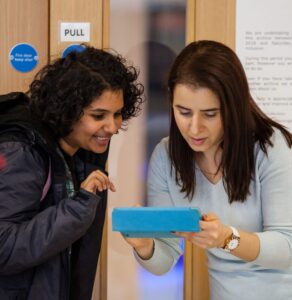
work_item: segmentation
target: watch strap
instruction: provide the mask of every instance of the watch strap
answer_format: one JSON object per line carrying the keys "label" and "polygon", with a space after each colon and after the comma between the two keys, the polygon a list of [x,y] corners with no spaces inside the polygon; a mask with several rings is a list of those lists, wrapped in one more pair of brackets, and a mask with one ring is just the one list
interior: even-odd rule
{"label": "watch strap", "polygon": [[238,231],[235,227],[231,226],[229,226],[232,231],[231,235],[226,239],[223,247],[221,248],[224,250],[228,252],[232,251],[230,250],[234,250],[238,247],[240,240],[240,235]]}

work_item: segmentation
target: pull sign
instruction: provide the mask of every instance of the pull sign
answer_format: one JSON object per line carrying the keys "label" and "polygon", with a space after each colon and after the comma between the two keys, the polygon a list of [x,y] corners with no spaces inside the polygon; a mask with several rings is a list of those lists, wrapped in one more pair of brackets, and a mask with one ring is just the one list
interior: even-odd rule
{"label": "pull sign", "polygon": [[63,42],[90,42],[90,23],[81,23],[77,22],[73,23],[67,23],[64,22],[60,23],[60,41]]}

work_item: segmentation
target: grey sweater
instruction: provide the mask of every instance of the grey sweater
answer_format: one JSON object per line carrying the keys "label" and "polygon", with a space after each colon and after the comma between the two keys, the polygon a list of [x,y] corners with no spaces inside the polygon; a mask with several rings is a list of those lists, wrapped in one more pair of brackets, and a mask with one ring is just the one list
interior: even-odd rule
{"label": "grey sweater", "polygon": [[[208,263],[211,300],[271,300],[275,299],[282,300],[292,299],[292,150],[288,148],[286,141],[280,132],[276,130],[272,137],[273,147],[268,146],[268,155],[267,157],[256,143],[254,151],[256,160],[255,178],[250,185],[250,194],[244,203],[236,202],[229,204],[228,199],[222,180],[215,184],[210,183],[197,167],[196,172],[196,192],[191,202],[183,196],[173,177],[170,173],[171,167],[168,154],[168,138],[164,138],[156,147],[152,155],[149,167],[148,182],[148,200],[149,206],[173,206],[182,207],[189,206],[198,207],[204,213],[212,212],[216,213],[224,224],[233,226],[245,231],[255,232],[260,240],[260,252],[257,258],[252,262],[246,262],[221,249],[208,249]],[[177,261],[182,252],[179,246],[179,239],[155,239],[155,250],[152,258],[144,261],[135,255],[139,263],[150,272],[157,274],[163,274],[172,268]]]}

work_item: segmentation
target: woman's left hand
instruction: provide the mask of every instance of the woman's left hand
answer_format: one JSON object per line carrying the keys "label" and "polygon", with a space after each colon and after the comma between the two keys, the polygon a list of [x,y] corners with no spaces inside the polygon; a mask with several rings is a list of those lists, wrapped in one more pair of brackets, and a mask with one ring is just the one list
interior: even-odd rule
{"label": "woman's left hand", "polygon": [[200,222],[201,232],[176,232],[176,236],[177,235],[184,238],[194,244],[204,249],[209,248],[219,248],[224,246],[225,241],[232,233],[231,228],[221,223],[220,219],[216,214],[212,213],[204,214]]}
{"label": "woman's left hand", "polygon": [[95,170],[89,174],[85,180],[81,183],[80,187],[90,192],[95,194],[97,191],[101,192],[108,189],[114,192],[116,191],[115,187],[111,181],[106,174],[99,170]]}

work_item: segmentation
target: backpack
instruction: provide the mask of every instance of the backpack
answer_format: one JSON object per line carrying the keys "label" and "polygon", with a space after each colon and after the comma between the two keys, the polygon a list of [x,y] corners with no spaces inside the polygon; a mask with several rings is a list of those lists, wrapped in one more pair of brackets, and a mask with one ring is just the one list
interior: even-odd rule
{"label": "backpack", "polygon": [[[26,118],[26,114],[22,112],[28,111],[29,102],[29,98],[25,94],[21,92],[13,92],[8,94],[0,95],[0,142],[13,141],[20,141],[27,142],[30,138],[34,138],[29,133],[28,124],[29,124]],[[48,158],[48,169],[46,182],[43,188],[42,195],[40,201],[42,201],[46,196],[51,184],[51,159],[47,154]],[[13,124],[22,128],[22,130],[26,131],[27,135],[13,134],[16,129],[10,129]],[[8,135],[7,133],[13,133]]]}

